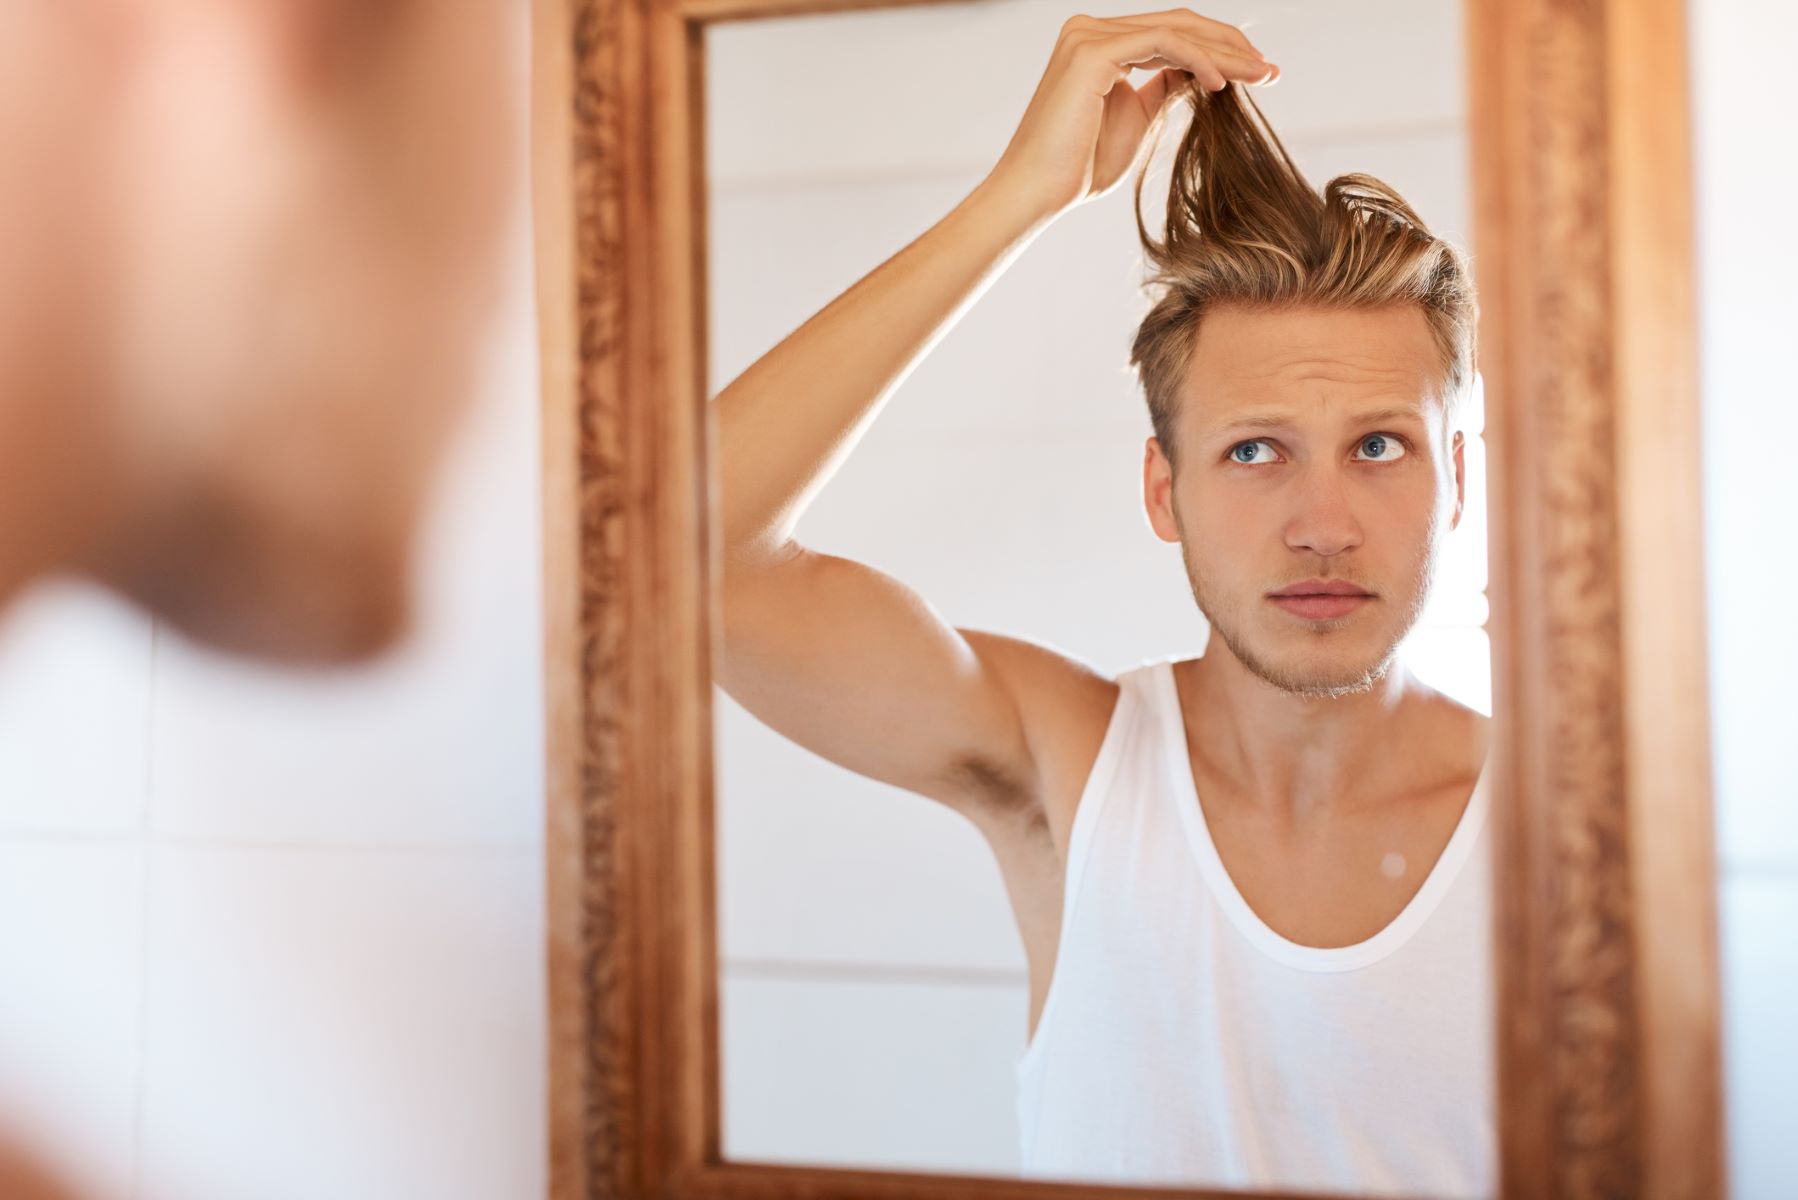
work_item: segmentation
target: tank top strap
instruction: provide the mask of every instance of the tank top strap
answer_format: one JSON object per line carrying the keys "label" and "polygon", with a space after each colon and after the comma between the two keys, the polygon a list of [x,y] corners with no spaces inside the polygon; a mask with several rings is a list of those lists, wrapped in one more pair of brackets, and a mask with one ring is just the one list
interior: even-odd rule
{"label": "tank top strap", "polygon": [[[1173,675],[1174,657],[1162,657],[1142,661],[1119,675],[1120,685],[1127,684],[1134,697],[1139,720],[1145,725],[1141,735],[1158,743],[1168,738],[1170,725],[1179,725],[1180,717]],[[1164,754],[1154,756],[1159,766],[1165,758]]]}
{"label": "tank top strap", "polygon": [[1064,905],[1071,911],[1095,833],[1107,807],[1140,805],[1144,799],[1143,792],[1159,790],[1144,787],[1144,771],[1152,776],[1162,758],[1156,749],[1165,727],[1165,702],[1160,674],[1168,670],[1168,659],[1144,660],[1114,676],[1120,690],[1100,746],[1078,801],[1070,834],[1064,885]]}
{"label": "tank top strap", "polygon": [[1071,908],[1085,859],[1101,814],[1123,761],[1136,739],[1139,727],[1153,715],[1153,697],[1147,676],[1148,664],[1144,663],[1123,671],[1114,678],[1119,690],[1096,756],[1089,770],[1076,806],[1070,835],[1064,883],[1064,897],[1067,907]]}
{"label": "tank top strap", "polygon": [[1160,714],[1163,704],[1161,675],[1170,673],[1173,659],[1164,657],[1143,660],[1119,673],[1116,678],[1121,688],[1131,691],[1137,698],[1139,704],[1145,713]]}

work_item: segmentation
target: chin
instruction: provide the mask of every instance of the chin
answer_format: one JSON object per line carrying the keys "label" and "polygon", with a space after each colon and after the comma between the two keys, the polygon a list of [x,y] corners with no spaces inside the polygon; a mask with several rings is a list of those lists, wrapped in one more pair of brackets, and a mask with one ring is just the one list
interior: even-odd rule
{"label": "chin", "polygon": [[307,588],[260,594],[248,589],[237,595],[209,596],[206,604],[168,612],[167,621],[189,638],[218,651],[296,667],[354,666],[379,658],[402,641],[411,627],[412,601],[404,578],[380,579],[365,575],[346,579],[319,579]]}
{"label": "chin", "polygon": [[1371,657],[1362,651],[1345,651],[1335,656],[1333,661],[1308,672],[1301,671],[1301,675],[1310,675],[1305,681],[1309,691],[1319,694],[1346,695],[1369,691],[1389,673],[1396,660],[1396,649],[1388,649],[1384,653]]}
{"label": "chin", "polygon": [[410,631],[414,613],[409,537],[403,532],[376,534],[366,527],[354,531],[282,527],[223,518],[214,510],[205,521],[190,519],[176,526],[173,537],[145,540],[140,550],[101,579],[191,641],[214,650],[292,666],[346,666],[368,662],[394,647]]}
{"label": "chin", "polygon": [[1396,644],[1380,654],[1370,654],[1365,647],[1335,642],[1307,644],[1288,630],[1255,640],[1256,644],[1232,649],[1250,673],[1286,693],[1309,698],[1335,698],[1369,691],[1387,675],[1396,659]]}

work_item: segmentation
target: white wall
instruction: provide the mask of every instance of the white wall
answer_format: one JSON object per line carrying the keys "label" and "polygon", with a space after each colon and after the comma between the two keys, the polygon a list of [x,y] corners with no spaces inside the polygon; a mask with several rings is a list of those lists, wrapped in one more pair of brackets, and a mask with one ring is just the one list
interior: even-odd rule
{"label": "white wall", "polygon": [[1798,521],[1790,460],[1798,448],[1798,390],[1793,383],[1793,330],[1798,327],[1798,232],[1792,216],[1798,191],[1798,150],[1790,119],[1798,99],[1790,64],[1798,51],[1798,9],[1764,0],[1691,0],[1700,334],[1704,396],[1703,462],[1712,734],[1719,857],[1727,1107],[1732,1194],[1740,1200],[1785,1200],[1798,1185],[1798,874],[1798,759],[1792,755],[1797,712],[1798,627],[1787,610],[1798,584],[1791,548]]}
{"label": "white wall", "polygon": [[[974,827],[931,801],[857,777],[775,735],[716,689],[725,1149],[728,1158],[1016,1173],[1013,1060],[1023,1047],[1027,1016],[1024,959],[995,864]],[[1140,502],[1140,461],[1149,421],[1126,360],[1142,310],[1141,265],[1128,184],[1062,219],[1026,251],[907,379],[797,529],[809,546],[866,560],[906,581],[955,623],[1041,638],[1114,673],[1145,658],[1198,653],[1207,635],[1177,555],[1150,532]],[[708,38],[711,389],[714,394],[806,318],[937,220],[992,167],[1039,80],[1058,27],[1079,6],[1033,0],[994,1],[714,27]],[[1201,10],[1243,24],[1285,74],[1256,97],[1313,182],[1362,169],[1391,181],[1439,231],[1467,246],[1471,229],[1459,6],[1419,0],[1333,5],[1294,0],[1231,0]],[[1467,512],[1448,549],[1436,602],[1406,650],[1419,675],[1489,713],[1483,443],[1469,433]],[[1143,199],[1151,229],[1179,127],[1169,127]]]}
{"label": "white wall", "polygon": [[545,1176],[539,432],[527,214],[521,188],[511,241],[509,297],[491,336],[481,398],[444,473],[421,549],[422,623],[389,660],[355,673],[291,676],[206,655],[105,594],[61,581],[35,590],[0,622],[0,1125],[28,1138],[92,1197],[155,1200],[475,1200],[544,1194]]}

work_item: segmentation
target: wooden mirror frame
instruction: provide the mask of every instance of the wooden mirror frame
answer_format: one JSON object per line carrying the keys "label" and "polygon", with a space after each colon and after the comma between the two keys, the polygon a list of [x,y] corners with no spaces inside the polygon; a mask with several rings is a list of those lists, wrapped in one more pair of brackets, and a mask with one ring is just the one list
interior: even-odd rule
{"label": "wooden mirror frame", "polygon": [[[1467,0],[1469,114],[1488,419],[1493,713],[1499,1191],[1505,1198],[1711,1198],[1725,1195],[1714,858],[1708,725],[1684,0]],[[549,1192],[552,1198],[1240,1196],[1241,1192],[1125,1188],[723,1161],[720,1140],[714,889],[706,404],[701,27],[712,21],[880,6],[859,0],[534,0],[534,178],[543,395],[548,812]]]}

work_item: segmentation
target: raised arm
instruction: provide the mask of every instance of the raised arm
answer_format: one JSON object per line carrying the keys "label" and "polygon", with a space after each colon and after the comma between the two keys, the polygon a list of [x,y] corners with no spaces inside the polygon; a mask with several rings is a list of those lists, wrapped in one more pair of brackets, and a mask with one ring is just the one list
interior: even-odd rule
{"label": "raised arm", "polygon": [[[792,538],[797,520],[907,374],[1027,244],[1062,212],[1113,189],[1135,163],[1152,123],[1190,72],[1214,90],[1230,79],[1267,80],[1272,71],[1236,29],[1183,10],[1112,19],[1073,17],[1062,28],[1039,86],[1002,158],[985,179],[935,225],[843,293],[750,367],[712,401],[720,465],[722,641],[717,660],[717,681],[760,720],[813,751],[854,771],[940,800],[977,819],[1036,797],[1041,767],[1032,745],[1053,720],[1035,710],[1086,668],[1043,647],[989,633],[953,628],[930,604],[897,580],[862,563],[810,550]],[[1137,90],[1125,78],[1137,66],[1166,68]]]}

